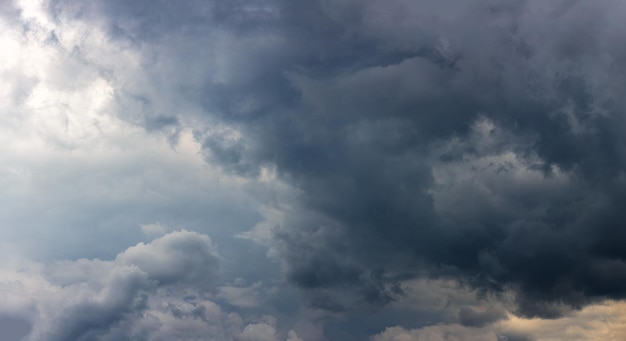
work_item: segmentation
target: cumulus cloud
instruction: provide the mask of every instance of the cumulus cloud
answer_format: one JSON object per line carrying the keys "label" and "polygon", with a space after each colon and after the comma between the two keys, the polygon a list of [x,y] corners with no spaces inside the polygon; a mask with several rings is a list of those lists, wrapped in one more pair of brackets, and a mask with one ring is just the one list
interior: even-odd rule
{"label": "cumulus cloud", "polygon": [[[174,326],[208,320],[218,300],[234,309],[262,310],[267,300],[274,300],[269,310],[287,316],[290,322],[246,319],[222,334],[245,340],[255,333],[259,339],[305,338],[299,329],[289,334],[293,320],[345,321],[326,324],[329,337],[346,340],[356,329],[361,333],[383,339],[527,337],[522,333],[503,335],[489,328],[522,318],[563,316],[608,299],[622,300],[626,281],[621,208],[625,197],[622,78],[625,69],[623,4],[616,0],[594,2],[522,0],[420,1],[284,0],[151,2],[51,0],[38,3],[15,2],[2,11],[2,78],[7,80],[0,89],[8,100],[1,113],[4,187],[8,208],[1,216],[37,236],[47,221],[58,227],[46,237],[57,245],[96,245],[99,237],[122,232],[117,245],[146,238],[138,233],[165,233],[163,226],[190,226],[219,238],[228,280],[216,285],[212,273],[182,270],[203,267],[217,269],[217,256],[203,238],[186,231],[127,249],[111,261],[67,261],[82,271],[61,275],[62,263],[52,263],[35,282],[59,292],[51,278],[72,283],[73,278],[105,288],[119,287],[120,296],[102,290],[105,301],[127,301],[143,292],[166,293],[162,286],[177,287],[184,283],[217,288],[214,296],[199,302],[177,301],[175,310],[155,310],[148,324]],[[365,320],[381,311],[396,319],[409,302],[422,308],[427,300],[411,297],[411,284],[427,280],[457,284],[451,303],[423,314],[434,321],[411,326],[387,320],[373,332]],[[72,316],[95,329],[129,328],[132,312],[156,307],[158,294],[129,303],[76,308]],[[80,314],[81,309],[103,313],[96,322]],[[82,336],[86,328],[69,326],[61,332]],[[69,258],[92,251],[89,246],[72,248]],[[109,274],[106,284],[89,278],[100,271]],[[112,255],[110,240],[100,253]],[[466,294],[482,299],[468,305]],[[59,233],[60,225],[75,234]]]}
{"label": "cumulus cloud", "polygon": [[25,319],[33,326],[26,340],[83,340],[99,337],[106,338],[110,330],[129,320],[141,319],[155,301],[167,302],[167,294],[164,290],[170,285],[176,284],[183,288],[201,289],[205,277],[216,277],[218,257],[208,236],[186,231],[177,231],[164,236],[148,244],[139,244],[121,253],[112,261],[82,259],[74,261],[59,261],[48,264],[32,264],[16,271],[2,271],[3,297],[2,311],[9,316]]}
{"label": "cumulus cloud", "polygon": [[[2,303],[0,303],[0,320],[18,336],[14,339],[37,340],[224,340],[236,338],[244,340],[278,340],[279,333],[272,324],[254,323],[246,324],[244,318],[235,312],[226,311],[216,302],[212,294],[214,288],[209,281],[217,280],[219,257],[209,236],[183,230],[169,233],[147,244],[140,243],[120,253],[114,260],[82,259],[74,261],[58,261],[46,264],[33,263],[15,270],[3,270],[0,277]],[[296,334],[292,330],[288,337],[297,341]],[[270,316],[267,321],[275,321]]]}
{"label": "cumulus cloud", "polygon": [[143,271],[150,274],[152,278],[166,284],[178,281],[191,282],[202,282],[210,280],[216,271],[219,257],[211,245],[211,240],[206,236],[199,235],[194,232],[182,231],[175,234],[168,234],[167,237],[160,238],[148,244],[141,243],[128,249],[116,257],[116,262],[131,264],[136,266]]}
{"label": "cumulus cloud", "polygon": [[[480,288],[497,291],[512,288],[518,295],[520,313],[548,316],[560,313],[551,303],[565,302],[576,308],[595,298],[622,297],[621,279],[608,279],[606,272],[619,269],[622,256],[617,247],[621,177],[621,101],[613,95],[621,90],[617,77],[623,57],[615,32],[622,30],[618,3],[560,5],[555,2],[524,1],[418,2],[393,1],[388,3],[342,1],[297,3],[278,1],[253,1],[246,5],[217,1],[201,6],[193,2],[171,8],[155,5],[138,14],[143,5],[108,2],[86,5],[69,0],[51,2],[49,8],[56,18],[95,19],[111,39],[145,46],[138,58],[152,65],[140,83],[123,85],[117,103],[124,106],[138,93],[147,105],[164,108],[188,100],[172,125],[188,119],[215,124],[197,127],[194,137],[202,142],[208,161],[243,177],[257,177],[268,164],[299,195],[273,233],[276,252],[288,280],[308,293],[312,306],[332,311],[388,303],[400,294],[395,288],[401,276],[453,276]],[[160,120],[161,114],[142,110],[139,116],[119,114],[152,130],[151,120]],[[173,13],[168,20],[160,21],[163,12]],[[584,28],[586,40],[574,34]],[[167,102],[155,94],[167,93]],[[172,43],[182,53],[172,53]]]}
{"label": "cumulus cloud", "polygon": [[[217,81],[209,77],[197,90],[205,94],[205,116],[232,125],[237,135],[199,135],[210,160],[235,173],[255,177],[264,165],[271,164],[280,180],[289,184],[298,194],[278,228],[273,228],[275,254],[281,261],[287,279],[307,293],[311,306],[336,312],[382,305],[398,298],[397,281],[406,276],[454,277],[472,286],[493,292],[512,290],[517,294],[518,312],[531,316],[554,316],[597,299],[623,297],[622,279],[607,274],[620,272],[624,257],[619,247],[623,177],[621,100],[614,95],[621,91],[619,76],[623,60],[616,33],[624,29],[616,13],[623,7],[616,1],[594,4],[529,1],[473,1],[460,5],[449,2],[388,2],[382,7],[372,2],[333,1],[292,5],[276,1],[264,3],[277,15],[248,21],[247,30],[229,16],[218,23],[228,37],[263,39],[268,31],[282,42],[270,62],[262,58],[256,61],[265,71],[241,69],[242,84],[234,77]],[[258,46],[250,45],[235,53],[256,56]],[[228,13],[250,14],[233,5]],[[205,71],[218,69],[217,64],[208,61]],[[586,40],[572,33],[585,31]],[[256,103],[243,110],[239,103]],[[265,97],[262,105],[251,99]],[[183,25],[167,32],[181,32]]]}

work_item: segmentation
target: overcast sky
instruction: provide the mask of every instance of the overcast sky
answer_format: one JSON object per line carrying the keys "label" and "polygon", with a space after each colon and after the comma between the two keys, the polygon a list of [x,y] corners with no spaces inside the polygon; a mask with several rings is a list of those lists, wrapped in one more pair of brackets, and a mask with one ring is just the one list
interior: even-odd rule
{"label": "overcast sky", "polygon": [[626,67],[626,5],[623,1],[531,0],[195,0],[0,0],[0,332],[6,341],[128,340],[347,341],[485,340],[490,341],[626,340]]}

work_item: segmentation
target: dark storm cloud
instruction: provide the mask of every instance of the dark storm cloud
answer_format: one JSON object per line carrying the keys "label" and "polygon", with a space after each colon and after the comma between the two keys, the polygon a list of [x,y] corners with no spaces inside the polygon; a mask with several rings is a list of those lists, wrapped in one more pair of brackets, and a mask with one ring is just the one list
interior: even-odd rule
{"label": "dark storm cloud", "polygon": [[[275,230],[276,248],[288,280],[306,292],[312,306],[332,311],[383,304],[401,295],[398,282],[416,276],[453,276],[472,286],[489,291],[514,290],[521,314],[552,316],[602,297],[622,298],[626,293],[624,233],[626,186],[624,179],[624,102],[622,98],[626,52],[620,39],[625,31],[621,2],[531,1],[384,1],[332,1],[202,2],[153,3],[103,2],[88,5],[60,0],[51,9],[74,4],[78,16],[103,18],[112,36],[150,44],[167,35],[191,39],[199,49],[170,59],[182,73],[190,60],[206,60],[207,80],[180,88],[177,95],[201,105],[208,116],[241,132],[241,139],[197,131],[211,161],[239,174],[256,175],[262,165],[275,164],[278,176],[300,192],[283,224]],[[229,43],[226,57],[235,60],[226,78],[207,77],[223,69],[210,58],[219,48],[210,32],[219,29]],[[465,313],[466,323],[474,324],[493,317]],[[160,117],[144,120],[161,124]],[[167,125],[178,121],[168,116]]]}

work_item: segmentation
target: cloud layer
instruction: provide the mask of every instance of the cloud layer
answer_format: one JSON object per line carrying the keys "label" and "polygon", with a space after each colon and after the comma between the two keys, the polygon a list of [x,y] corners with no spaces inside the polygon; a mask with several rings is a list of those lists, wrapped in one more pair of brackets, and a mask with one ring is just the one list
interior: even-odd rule
{"label": "cloud layer", "polygon": [[[88,14],[115,12],[121,16],[105,16],[107,29],[127,28],[123,33],[153,47],[156,54],[173,65],[183,65],[189,54],[167,55],[172,36],[200,48],[189,52],[204,63],[184,66],[206,76],[199,80],[179,73],[171,81],[186,84],[180,94],[201,105],[201,116],[231,127],[223,132],[196,130],[210,161],[239,176],[257,176],[268,164],[297,194],[298,200],[289,206],[283,224],[274,231],[276,252],[288,280],[308,293],[310,305],[330,311],[388,303],[400,294],[396,285],[401,278],[418,276],[455,277],[481,290],[517,292],[519,313],[531,316],[557,316],[566,306],[579,307],[596,299],[623,297],[623,279],[610,274],[623,273],[623,254],[619,250],[622,191],[622,100],[618,97],[623,56],[619,42],[619,1],[596,4],[525,1],[473,1],[463,4],[395,1],[385,4],[346,1],[298,3],[276,1],[229,4],[217,1],[200,12],[177,6],[175,18],[162,28],[166,39],[141,28],[158,19],[156,14],[136,16],[126,7],[110,4]],[[170,76],[168,69],[152,74],[160,79]]]}
{"label": "cloud layer", "polygon": [[[15,334],[29,330],[29,339],[309,339],[407,340],[424,338],[533,339],[552,331],[533,329],[531,318],[594,319],[589,313],[608,300],[612,310],[626,294],[626,259],[622,207],[625,199],[623,74],[626,69],[624,5],[616,0],[599,2],[516,0],[429,1],[277,0],[152,2],[51,0],[7,2],[0,7],[0,92],[6,100],[0,109],[1,252],[6,270],[0,279],[7,287],[4,324],[16,324]],[[427,310],[430,289],[451,302]],[[24,271],[15,266],[32,260]],[[433,289],[444,282],[451,290]],[[411,325],[409,314],[421,314]]]}

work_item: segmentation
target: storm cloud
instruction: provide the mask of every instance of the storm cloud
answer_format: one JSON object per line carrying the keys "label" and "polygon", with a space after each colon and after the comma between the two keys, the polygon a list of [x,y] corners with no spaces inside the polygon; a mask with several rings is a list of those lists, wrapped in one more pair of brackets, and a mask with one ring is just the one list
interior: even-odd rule
{"label": "storm cloud", "polygon": [[[188,322],[210,327],[208,310],[224,321],[219,332],[205,331],[205,338],[264,339],[357,339],[372,335],[373,340],[416,339],[446,334],[461,339],[535,339],[511,324],[524,317],[557,318],[587,311],[606,300],[619,301],[626,296],[625,202],[626,197],[623,81],[626,65],[624,5],[618,1],[589,2],[562,0],[380,1],[327,0],[297,1],[277,0],[152,2],[49,0],[34,9],[15,1],[1,12],[4,26],[17,25],[8,41],[26,42],[16,53],[45,52],[48,57],[26,63],[16,59],[2,72],[11,85],[3,118],[12,139],[35,131],[41,151],[54,145],[54,160],[88,160],[97,146],[116,147],[117,153],[99,152],[115,162],[88,162],[69,168],[69,175],[85,171],[108,184],[82,204],[79,194],[34,202],[52,222],[78,232],[91,221],[99,221],[98,237],[116,230],[126,238],[99,251],[111,261],[68,260],[87,277],[93,267],[107,268],[99,286],[123,296],[106,306],[78,303],[64,310],[76,324],[48,329],[32,318],[24,321],[60,339],[128,334],[131,325],[178,326]],[[438,293],[452,302],[424,313],[420,322],[404,326],[404,302],[413,302],[414,283],[455,283],[454,291]],[[202,304],[173,295],[168,309],[139,317],[132,315],[156,309],[169,288],[184,285],[211,293]],[[178,231],[115,253],[143,238],[126,228],[134,224],[147,234],[162,235],[178,224],[209,234],[225,246],[217,257],[204,234]],[[36,188],[59,188],[71,178],[60,169]],[[6,159],[42,174],[46,164],[22,161],[15,147]],[[175,335],[158,328],[130,338],[163,339]],[[91,207],[89,213],[73,213],[55,202]],[[82,308],[99,312],[94,321],[80,320]],[[34,193],[25,179],[13,193]],[[386,312],[390,315],[369,326],[363,320]],[[28,216],[26,225],[34,231],[45,224]],[[224,277],[218,281],[213,270],[225,262]],[[48,287],[56,286],[48,273],[38,279]],[[493,328],[500,323],[510,323],[506,336]],[[124,149],[136,142],[158,149]],[[83,174],[84,188],[96,189]],[[82,104],[82,97],[105,99]],[[187,150],[186,158],[177,158],[177,150]],[[46,66],[32,71],[29,64]],[[78,249],[63,256],[77,257]]]}
{"label": "storm cloud", "polygon": [[[196,131],[210,161],[235,174],[253,177],[269,167],[297,193],[281,225],[273,229],[275,256],[280,259],[286,278],[305,292],[311,305],[331,312],[385,304],[403,295],[398,285],[402,279],[422,276],[459,279],[470,286],[492,292],[515,291],[519,313],[530,316],[557,316],[570,307],[579,307],[598,299],[624,297],[621,209],[624,198],[621,78],[625,61],[620,39],[623,28],[620,2],[587,3],[564,1],[387,2],[321,1],[295,2],[265,1],[243,3],[218,1],[204,4],[202,12],[191,2],[172,8],[151,6],[141,15],[124,3],[108,2],[82,8],[75,14],[89,18],[97,14],[113,37],[149,45],[175,69],[194,69],[203,79],[177,75],[166,87],[178,86],[178,95],[200,105],[200,116],[230,128],[224,132]],[[184,38],[185,54],[167,55],[161,51],[170,45],[174,36]],[[152,71],[151,78],[166,82],[168,69]],[[71,2],[57,2],[51,8],[62,8]]]}

